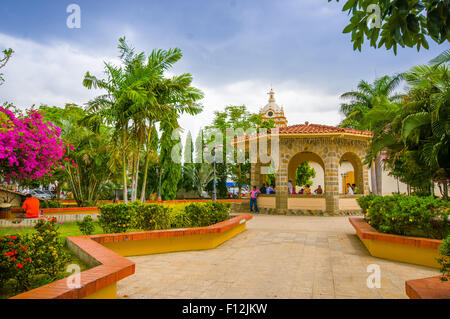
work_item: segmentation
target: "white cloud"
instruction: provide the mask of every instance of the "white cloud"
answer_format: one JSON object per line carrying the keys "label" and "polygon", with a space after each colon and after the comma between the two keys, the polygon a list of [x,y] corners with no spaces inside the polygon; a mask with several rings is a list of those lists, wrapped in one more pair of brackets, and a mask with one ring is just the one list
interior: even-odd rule
{"label": "white cloud", "polygon": [[82,82],[85,72],[89,70],[92,74],[99,75],[103,72],[103,60],[115,60],[104,56],[95,56],[82,51],[77,47],[68,43],[58,42],[43,44],[24,39],[16,38],[0,33],[0,47],[5,48],[11,47],[15,52],[8,64],[2,71],[5,73],[6,83],[0,87],[0,94],[1,102],[7,101],[23,108],[27,108],[34,104],[38,106],[42,104],[63,106],[67,103],[83,104],[93,97],[100,94],[100,91],[91,91],[82,86]]}
{"label": "white cloud", "polygon": [[[303,123],[307,121],[311,123],[331,125],[338,125],[341,119],[338,112],[339,100],[339,94],[331,95],[323,92],[319,89],[306,89],[306,84],[290,81],[274,84],[273,87],[276,93],[275,97],[278,104],[283,107],[290,126],[291,125]],[[252,112],[257,112],[267,103],[268,99],[267,93],[270,89],[270,84],[257,80],[245,80],[215,87],[209,87],[199,82],[193,84],[203,90],[205,97],[202,102],[204,106],[204,111],[200,114],[196,116],[183,116],[180,120],[180,124],[184,129],[189,130],[195,135],[200,128],[211,123],[216,110],[222,111],[226,105],[246,105],[248,110]]]}
{"label": "white cloud", "polygon": [[[88,50],[73,44],[64,42],[54,42],[43,44],[24,39],[17,38],[0,33],[0,48],[12,47],[16,52],[4,70],[7,82],[0,88],[0,101],[7,101],[24,108],[42,104],[63,106],[67,103],[75,103],[81,105],[102,92],[96,90],[90,91],[81,84],[86,70],[101,77],[103,70],[103,60],[119,63],[116,57],[96,55]],[[196,74],[194,85],[200,88],[206,94],[203,101],[204,111],[196,116],[183,115],[180,120],[180,125],[195,136],[200,128],[211,123],[216,110],[223,110],[226,105],[246,105],[249,111],[256,112],[267,103],[270,84],[258,79],[244,79],[226,84],[210,85],[201,81],[201,70],[191,70],[191,74]],[[311,83],[302,83],[291,80],[273,84],[279,106],[283,106],[290,125],[305,122],[334,125],[338,124],[340,120],[337,109],[339,104],[338,91],[334,95],[317,88],[311,87]]]}

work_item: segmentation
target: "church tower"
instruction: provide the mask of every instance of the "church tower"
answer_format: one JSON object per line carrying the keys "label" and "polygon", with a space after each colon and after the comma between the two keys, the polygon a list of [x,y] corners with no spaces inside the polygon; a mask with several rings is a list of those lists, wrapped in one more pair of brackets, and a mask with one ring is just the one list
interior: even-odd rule
{"label": "church tower", "polygon": [[279,128],[282,127],[286,127],[287,125],[287,120],[284,114],[284,112],[283,107],[278,106],[275,101],[274,94],[275,96],[275,93],[272,88],[268,94],[270,96],[269,99],[269,103],[264,106],[260,111],[259,113],[265,121],[270,119],[274,120],[275,124],[275,126]]}

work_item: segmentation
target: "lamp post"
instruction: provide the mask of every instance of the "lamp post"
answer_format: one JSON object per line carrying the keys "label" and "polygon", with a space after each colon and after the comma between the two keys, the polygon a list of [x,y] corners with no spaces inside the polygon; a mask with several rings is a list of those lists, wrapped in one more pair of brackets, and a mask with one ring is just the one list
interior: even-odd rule
{"label": "lamp post", "polygon": [[213,189],[213,201],[216,201],[217,199],[216,182],[216,151],[219,150],[221,151],[223,147],[222,145],[217,145],[219,146],[214,146],[214,155],[213,170],[214,174]]}
{"label": "lamp post", "polygon": [[215,152],[215,147],[214,149],[214,155],[213,170],[214,174],[213,187],[213,201],[216,201],[217,200],[216,187],[216,169]]}

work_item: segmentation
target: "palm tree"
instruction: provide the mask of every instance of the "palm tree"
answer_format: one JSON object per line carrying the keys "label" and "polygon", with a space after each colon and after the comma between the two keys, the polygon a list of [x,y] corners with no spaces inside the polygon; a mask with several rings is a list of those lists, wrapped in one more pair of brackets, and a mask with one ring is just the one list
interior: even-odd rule
{"label": "palm tree", "polygon": [[[409,103],[405,106],[408,112],[403,118],[401,134],[403,142],[415,145],[420,149],[420,155],[426,165],[433,174],[434,178],[447,181],[450,175],[449,154],[450,118],[450,77],[448,66],[444,63],[427,66],[418,66],[414,67],[404,75],[405,80],[411,87],[408,95]],[[446,199],[448,195],[448,185],[445,181],[443,194]]]}
{"label": "palm tree", "polygon": [[102,126],[96,133],[88,128],[81,125],[75,120],[69,117],[67,120],[62,121],[62,135],[65,141],[74,146],[74,150],[69,149],[67,155],[74,161],[76,165],[67,164],[64,171],[73,194],[76,201],[79,206],[84,205],[86,201],[95,202],[97,201],[103,187],[112,176],[113,172],[108,165],[103,164],[108,161],[110,149],[110,133],[108,127]]}
{"label": "palm tree", "polygon": [[446,63],[448,63],[450,60],[450,49],[447,50],[443,52],[438,56],[432,60],[431,59],[430,64],[435,65],[440,65]]}
{"label": "palm tree", "polygon": [[124,38],[119,38],[120,57],[124,66],[119,68],[105,62],[105,72],[108,78],[102,81],[87,73],[83,83],[88,88],[99,88],[107,90],[107,94],[100,96],[88,103],[89,109],[97,112],[98,116],[103,118],[114,126],[120,138],[120,147],[122,157],[124,200],[127,204],[127,167],[131,167],[132,180],[132,200],[137,199],[137,191],[140,156],[145,155],[143,182],[140,200],[145,201],[145,189],[147,182],[147,174],[151,152],[149,148],[152,128],[154,124],[169,117],[176,117],[181,113],[198,114],[203,109],[195,102],[203,98],[203,92],[191,86],[192,76],[186,73],[169,79],[164,77],[164,72],[174,65],[182,56],[180,48],[165,50],[155,50],[146,58],[143,52],[136,54],[134,49],[127,44]]}
{"label": "palm tree", "polygon": [[[196,102],[203,98],[203,93],[198,89],[191,86],[193,79],[191,75],[187,73],[169,78],[163,78],[163,71],[181,58],[181,51],[178,49],[172,49],[167,51],[161,50],[154,50],[148,59],[148,62],[145,68],[155,69],[157,65],[160,69],[160,79],[152,88],[155,93],[155,97],[156,103],[146,104],[143,110],[147,124],[146,145],[148,151],[151,138],[151,132],[153,125],[157,122],[165,121],[175,126],[176,120],[180,114],[185,113],[192,115],[196,115],[202,111],[202,106]],[[140,200],[145,201],[146,189],[145,191],[149,162],[151,155],[151,151],[146,152],[144,167],[144,174]]]}
{"label": "palm tree", "polygon": [[127,188],[127,166],[129,146],[129,122],[133,115],[139,110],[139,106],[146,103],[149,97],[144,87],[145,80],[132,70],[132,65],[137,64],[142,60],[142,55],[135,55],[133,51],[126,46],[125,39],[121,37],[119,47],[122,61],[127,66],[124,68],[114,66],[105,62],[105,69],[106,79],[99,79],[87,72],[83,81],[83,85],[89,89],[105,89],[107,93],[97,97],[88,103],[88,110],[108,123],[114,126],[116,134],[120,136],[119,140],[121,156],[123,185],[124,203],[128,203]]}
{"label": "palm tree", "polygon": [[[347,92],[341,95],[341,99],[349,100],[349,103],[342,103],[340,107],[341,111],[346,117],[340,125],[341,127],[352,128],[360,130],[373,130],[375,127],[367,117],[368,112],[378,105],[383,105],[400,101],[404,96],[400,94],[395,94],[395,90],[398,86],[402,79],[402,74],[391,76],[387,75],[377,79],[372,83],[363,80],[357,85],[357,90]],[[376,194],[382,195],[382,158],[379,152],[374,160],[369,162],[371,169],[372,192]],[[376,166],[373,166],[373,161]]]}
{"label": "palm tree", "polygon": [[208,184],[214,179],[213,173],[213,169],[209,163],[204,162],[198,165],[184,166],[184,172],[185,176],[191,181],[193,186],[196,187],[199,196],[201,197],[203,192],[206,188]]}

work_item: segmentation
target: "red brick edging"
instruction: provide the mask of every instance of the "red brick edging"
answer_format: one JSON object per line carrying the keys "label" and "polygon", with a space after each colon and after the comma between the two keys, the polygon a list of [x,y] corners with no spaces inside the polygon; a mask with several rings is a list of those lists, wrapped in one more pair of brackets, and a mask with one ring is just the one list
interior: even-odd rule
{"label": "red brick edging", "polygon": [[15,296],[10,299],[82,299],[102,289],[107,287],[128,276],[134,274],[135,270],[135,264],[126,258],[101,245],[100,243],[138,240],[164,237],[187,236],[212,233],[222,233],[253,218],[251,214],[242,214],[222,222],[210,226],[204,227],[181,229],[138,232],[128,233],[93,235],[89,236],[67,237],[68,244],[98,263],[94,268],[81,272],[81,288],[67,288],[67,278],[66,278]]}
{"label": "red brick edging", "polygon": [[358,217],[350,217],[349,220],[355,229],[359,237],[363,239],[382,241],[411,246],[419,247],[436,249],[442,244],[442,240],[415,237],[396,235],[381,233],[376,230],[367,223],[364,218]]}
{"label": "red brick edging", "polygon": [[435,276],[433,277],[425,278],[421,279],[411,280],[405,282],[405,287],[406,293],[410,299],[450,299],[450,281],[442,282],[440,279],[441,276]]}

